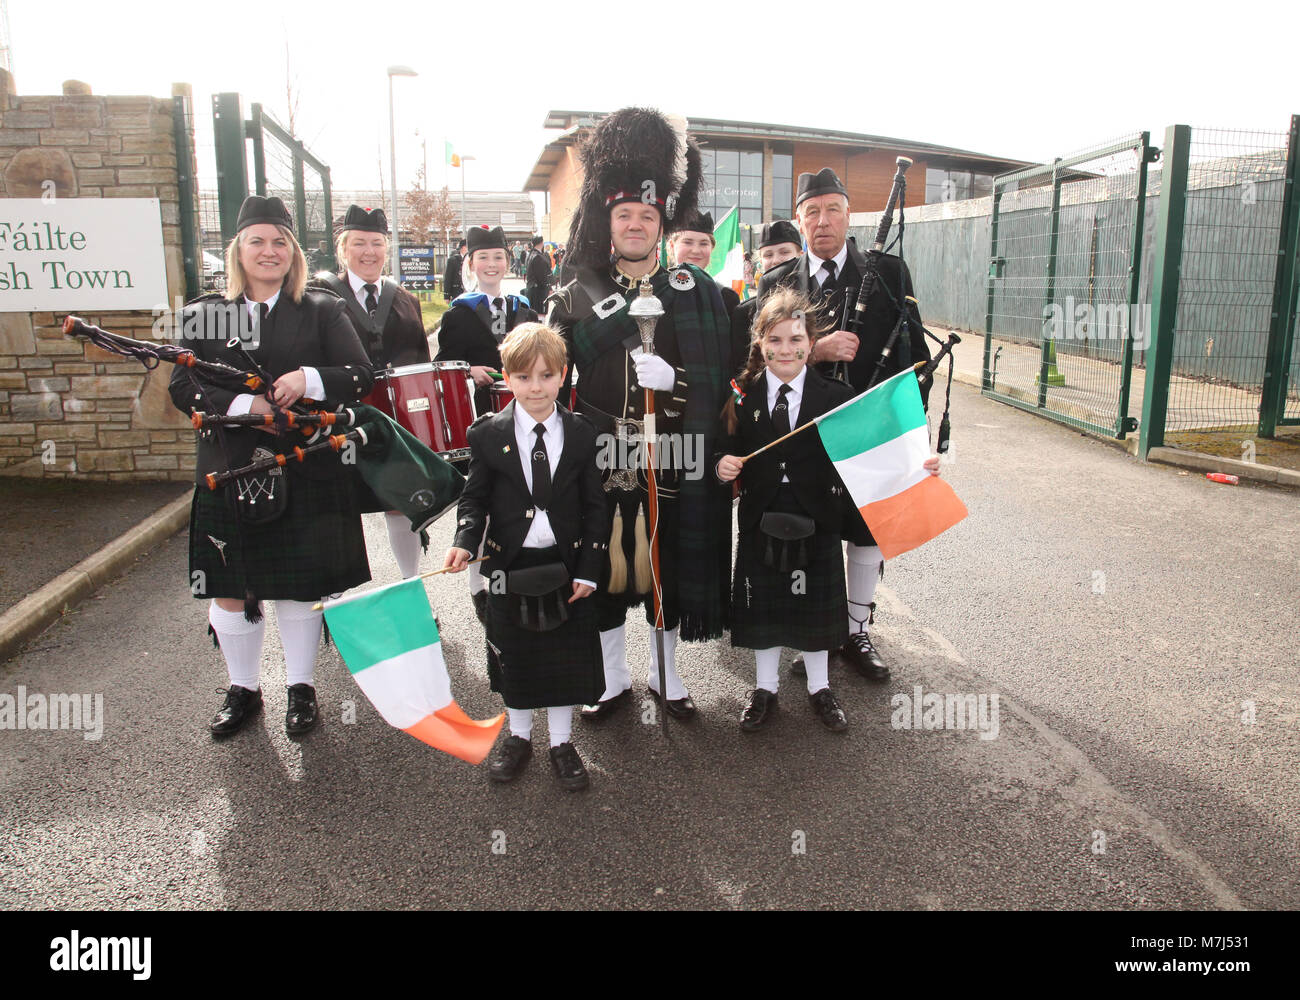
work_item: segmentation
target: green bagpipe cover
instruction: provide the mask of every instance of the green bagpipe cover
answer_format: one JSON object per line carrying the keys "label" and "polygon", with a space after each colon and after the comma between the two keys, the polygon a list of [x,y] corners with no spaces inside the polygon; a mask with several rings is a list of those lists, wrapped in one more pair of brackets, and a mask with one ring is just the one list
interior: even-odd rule
{"label": "green bagpipe cover", "polygon": [[378,499],[410,520],[413,531],[420,532],[453,506],[463,491],[465,480],[463,475],[390,417],[374,407],[359,405],[348,408],[356,414],[355,427],[360,432],[356,452],[356,463],[359,474]]}

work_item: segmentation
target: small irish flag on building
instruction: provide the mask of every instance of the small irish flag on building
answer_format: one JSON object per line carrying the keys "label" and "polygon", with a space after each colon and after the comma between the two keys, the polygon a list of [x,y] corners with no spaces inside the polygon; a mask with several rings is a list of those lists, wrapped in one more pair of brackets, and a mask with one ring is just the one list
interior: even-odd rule
{"label": "small irish flag on building", "polygon": [[910,369],[891,378],[818,418],[817,427],[824,447],[886,560],[932,539],[967,516],[967,509],[948,484],[921,467],[930,454],[928,427],[915,373]]}
{"label": "small irish flag on building", "polygon": [[505,716],[485,721],[470,720],[453,699],[437,628],[423,583],[418,577],[324,604],[324,615],[334,641],[357,684],[387,722],[435,748],[477,765],[487,756],[496,738]]}

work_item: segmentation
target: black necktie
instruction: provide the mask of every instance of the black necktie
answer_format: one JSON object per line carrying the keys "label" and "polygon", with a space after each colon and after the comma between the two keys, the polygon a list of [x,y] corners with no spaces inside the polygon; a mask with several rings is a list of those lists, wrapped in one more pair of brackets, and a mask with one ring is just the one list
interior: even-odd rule
{"label": "black necktie", "polygon": [[255,335],[249,349],[256,350],[263,342],[270,330],[269,316],[270,312],[269,306],[264,302],[256,303],[257,313]]}
{"label": "black necktie", "polygon": [[504,303],[503,299],[501,297],[497,297],[492,300],[494,312],[499,312],[503,309]]}
{"label": "black necktie", "polygon": [[373,319],[377,310],[377,299],[376,294],[378,289],[376,285],[372,283],[365,283],[362,288],[367,292],[365,307],[369,315]]}
{"label": "black necktie", "polygon": [[541,423],[537,423],[535,430],[537,441],[532,453],[532,496],[536,507],[544,510],[548,509],[551,490],[551,474],[548,453],[544,442],[545,426]]}
{"label": "black necktie", "polygon": [[779,437],[789,433],[791,429],[789,418],[788,394],[791,390],[789,384],[782,384],[778,391],[778,398],[771,415],[772,423]]}

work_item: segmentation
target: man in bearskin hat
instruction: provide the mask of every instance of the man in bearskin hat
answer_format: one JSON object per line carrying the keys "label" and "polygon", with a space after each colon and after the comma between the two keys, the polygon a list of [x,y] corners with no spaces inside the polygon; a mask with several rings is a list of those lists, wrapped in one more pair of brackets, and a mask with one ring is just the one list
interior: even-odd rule
{"label": "man in bearskin hat", "polygon": [[[847,189],[829,166],[816,173],[802,173],[797,180],[796,218],[808,252],[766,271],[759,283],[758,308],[769,291],[780,286],[794,287],[806,295],[834,321],[834,332],[818,339],[811,356],[822,373],[844,379],[857,393],[867,390],[902,307],[907,310],[908,321],[876,382],[930,358],[906,265],[897,255],[881,254],[875,294],[867,304],[861,338],[845,329],[866,271],[867,259],[847,237],[850,211]],[[837,652],[861,675],[873,681],[887,681],[890,673],[867,633],[868,625],[874,621],[876,583],[883,572],[883,557],[855,506],[846,502],[843,536],[847,542],[847,583],[850,640]],[[928,388],[922,388],[923,401],[928,395]]]}
{"label": "man in bearskin hat", "polygon": [[[606,687],[602,700],[582,712],[589,721],[606,717],[630,699],[632,681],[627,662],[625,626],[627,608],[644,602],[648,620],[654,625],[649,535],[658,538],[664,626],[665,691],[657,691],[659,666],[653,642],[647,675],[650,692],[674,718],[691,718],[697,709],[675,669],[675,642],[717,638],[727,626],[731,496],[706,469],[715,447],[731,372],[728,319],[716,284],[701,269],[689,264],[665,270],[658,258],[658,245],[675,222],[694,213],[699,187],[699,149],[687,137],[685,123],[649,109],[624,108],[601,120],[580,151],[585,176],[567,247],[566,272],[575,277],[551,297],[551,323],[562,331],[578,376],[577,410],[594,422],[603,442],[602,472],[611,521],[609,554],[596,595]],[[649,524],[647,478],[640,448],[646,390],[655,391],[658,524]],[[657,324],[653,354],[644,353],[628,305],[646,282],[665,309]]]}

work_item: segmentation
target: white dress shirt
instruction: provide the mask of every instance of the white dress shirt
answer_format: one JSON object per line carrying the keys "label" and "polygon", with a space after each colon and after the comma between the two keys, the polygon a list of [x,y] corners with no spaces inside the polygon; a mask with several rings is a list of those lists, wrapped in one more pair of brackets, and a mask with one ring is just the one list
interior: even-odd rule
{"label": "white dress shirt", "polygon": [[[821,269],[825,261],[809,249],[807,253],[810,279],[820,288],[824,274]],[[833,259],[836,267],[836,279],[842,274],[848,258],[848,244],[847,239]]]}
{"label": "white dress shirt", "polygon": [[372,282],[367,282],[348,267],[347,272],[348,282],[359,305],[366,311],[366,302],[367,294],[363,286],[368,283],[373,284],[376,288],[376,302],[383,288],[383,275]]}
{"label": "white dress shirt", "polygon": [[[539,421],[530,416],[516,400],[514,404],[514,420],[517,451],[528,490],[533,490],[532,455],[537,439],[535,429]],[[548,461],[553,481],[564,444],[564,430],[557,408],[552,404],[550,415],[541,422],[546,430],[543,435]],[[546,511],[535,507],[532,522],[523,544],[523,548],[546,548],[558,544]],[[575,580],[596,589],[597,583],[586,580]]]}
{"label": "white dress shirt", "polygon": [[[794,430],[797,424],[803,390],[807,374],[806,366],[788,383],[790,390],[786,396],[790,429]],[[765,375],[767,386],[767,396],[769,416],[778,402],[780,387],[784,384],[769,371]],[[787,475],[783,475],[781,482],[786,484],[790,481]]]}
{"label": "white dress shirt", "polygon": [[[303,397],[322,401],[326,395],[321,378],[316,368],[303,366],[302,370],[307,379]],[[251,394],[239,394],[232,401],[227,411],[227,415],[237,416],[250,413],[255,396]],[[258,303],[246,297],[244,302],[250,318],[255,322]],[[269,314],[278,301],[281,291],[277,290],[266,302]]]}

